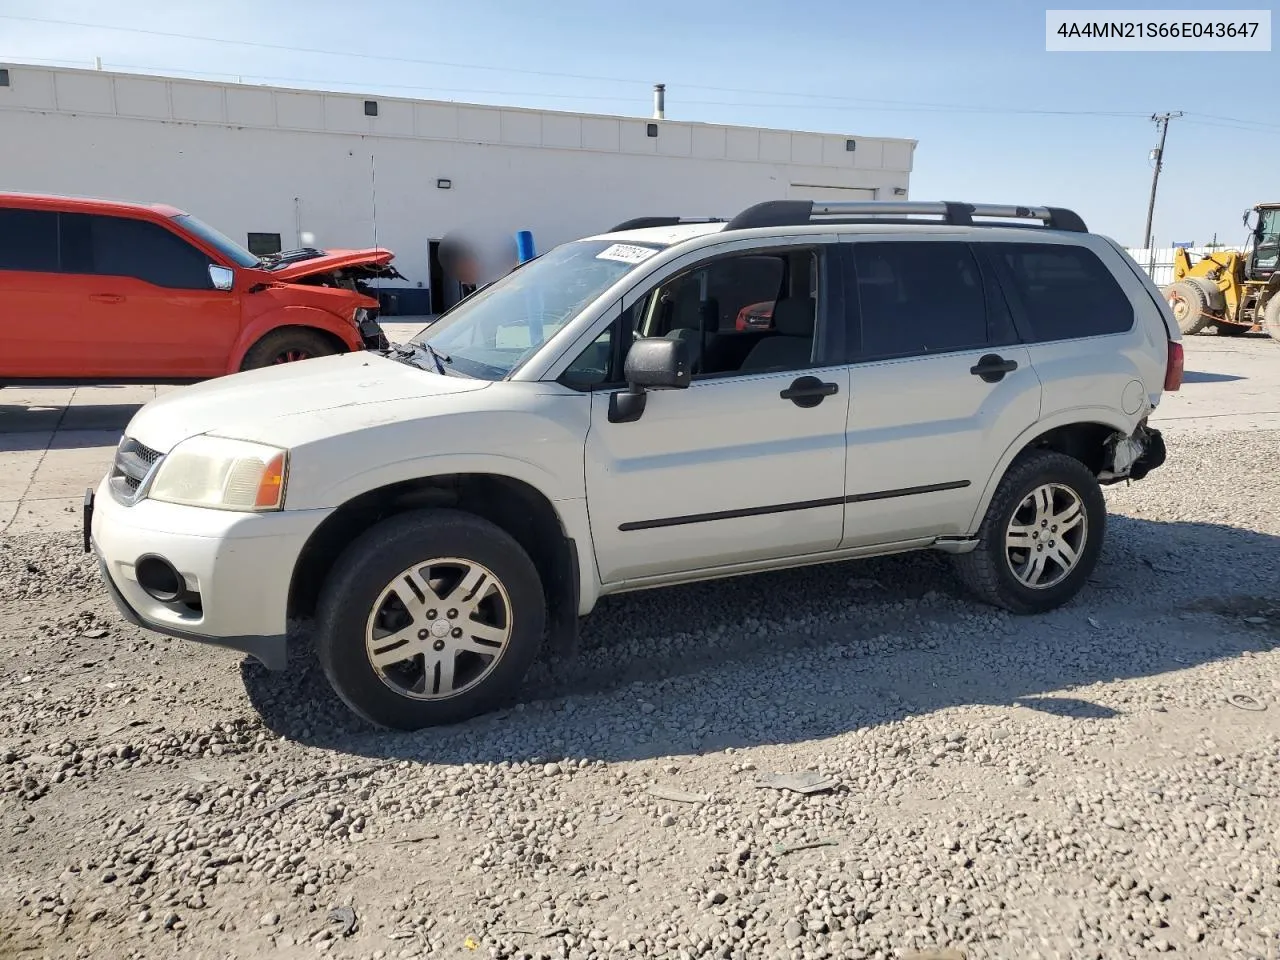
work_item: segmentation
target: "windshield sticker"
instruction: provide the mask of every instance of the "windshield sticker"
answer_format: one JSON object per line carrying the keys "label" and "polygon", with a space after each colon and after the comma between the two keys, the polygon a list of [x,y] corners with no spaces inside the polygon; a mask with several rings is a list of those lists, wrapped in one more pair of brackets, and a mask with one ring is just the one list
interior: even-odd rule
{"label": "windshield sticker", "polygon": [[596,259],[620,261],[626,263],[637,264],[655,255],[658,251],[654,249],[630,244],[614,243],[596,256]]}

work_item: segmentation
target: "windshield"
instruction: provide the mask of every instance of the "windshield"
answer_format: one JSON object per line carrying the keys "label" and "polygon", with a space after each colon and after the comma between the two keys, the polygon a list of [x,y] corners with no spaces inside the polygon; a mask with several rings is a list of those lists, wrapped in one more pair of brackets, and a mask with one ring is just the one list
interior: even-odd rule
{"label": "windshield", "polygon": [[469,296],[411,342],[427,343],[459,373],[494,381],[506,377],[592,301],[641,262],[657,253],[660,247],[599,241],[576,241],[562,245],[512,271],[503,278]]}
{"label": "windshield", "polygon": [[215,248],[224,256],[241,267],[256,267],[260,265],[259,258],[217,230],[190,215],[183,214],[173,218],[177,224]]}

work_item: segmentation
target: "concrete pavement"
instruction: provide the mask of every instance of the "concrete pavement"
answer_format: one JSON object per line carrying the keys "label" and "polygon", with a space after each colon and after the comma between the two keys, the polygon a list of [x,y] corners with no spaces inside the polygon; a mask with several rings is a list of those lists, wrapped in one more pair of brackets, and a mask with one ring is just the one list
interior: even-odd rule
{"label": "concrete pavement", "polygon": [[[116,443],[132,415],[145,402],[178,386],[111,386],[68,388],[17,388],[0,390],[0,532],[15,533],[78,530],[84,488],[96,485],[109,466]],[[1212,336],[1187,338],[1187,380],[1181,392],[1167,396],[1152,422],[1171,431],[1280,429],[1280,345],[1266,337],[1226,338]],[[422,328],[422,322],[384,323],[392,341],[405,341]]]}

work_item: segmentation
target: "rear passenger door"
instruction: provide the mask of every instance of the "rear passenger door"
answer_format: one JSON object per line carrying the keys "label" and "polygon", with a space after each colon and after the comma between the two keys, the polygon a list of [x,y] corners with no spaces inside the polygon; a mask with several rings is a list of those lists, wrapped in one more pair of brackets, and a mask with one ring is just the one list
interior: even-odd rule
{"label": "rear passenger door", "polygon": [[966,534],[992,468],[1010,444],[1039,418],[1041,389],[1028,349],[1020,344],[1000,288],[971,245],[943,237],[905,240],[855,240],[845,246],[852,357],[847,445],[846,498],[843,548]]}
{"label": "rear passenger door", "polygon": [[86,354],[86,374],[123,378],[186,379],[222,374],[240,326],[239,293],[214,290],[209,274],[210,257],[174,232],[157,223],[133,218],[84,214],[62,214],[62,263],[66,284],[78,294],[81,315],[53,332],[65,349]]}

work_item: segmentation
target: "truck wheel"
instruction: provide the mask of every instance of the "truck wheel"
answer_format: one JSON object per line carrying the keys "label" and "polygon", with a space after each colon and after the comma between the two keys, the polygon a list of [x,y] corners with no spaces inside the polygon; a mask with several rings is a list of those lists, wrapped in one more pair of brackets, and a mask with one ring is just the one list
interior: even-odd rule
{"label": "truck wheel", "polygon": [[241,365],[241,371],[277,364],[302,360],[335,354],[337,350],[329,339],[319,332],[304,328],[279,329],[267,333],[247,351]]}
{"label": "truck wheel", "polygon": [[1208,312],[1209,305],[1207,296],[1197,284],[1186,280],[1173,283],[1166,289],[1165,293],[1182,335],[1197,335],[1215,320]]}
{"label": "truck wheel", "polygon": [[955,557],[960,580],[981,600],[1019,614],[1042,613],[1067,603],[1082,589],[1097,562],[1105,534],[1107,514],[1104,499],[1095,475],[1078,460],[1057,452],[1038,450],[1027,453],[1016,460],[998,486],[978,533],[978,545],[972,552]]}
{"label": "truck wheel", "polygon": [[487,520],[454,509],[424,509],[392,516],[368,530],[346,549],[324,583],[316,620],[317,656],[332,687],[351,709],[374,725],[405,730],[459,722],[495,709],[514,695],[541,645],[546,614],[541,582],[534,564],[513,537]]}
{"label": "truck wheel", "polygon": [[1267,303],[1263,311],[1262,326],[1263,330],[1273,339],[1280,342],[1280,293],[1276,293]]}

